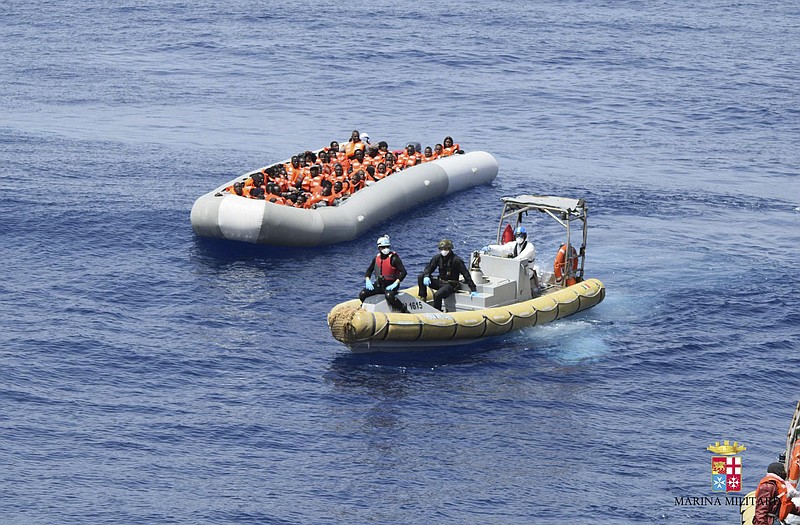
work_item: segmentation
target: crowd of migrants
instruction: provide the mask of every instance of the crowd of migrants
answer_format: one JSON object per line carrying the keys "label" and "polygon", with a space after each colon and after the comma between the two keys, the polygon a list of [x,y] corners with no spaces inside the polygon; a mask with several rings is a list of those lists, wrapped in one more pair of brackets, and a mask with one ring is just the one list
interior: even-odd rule
{"label": "crowd of migrants", "polygon": [[409,167],[463,152],[450,136],[446,137],[441,144],[426,147],[423,152],[418,152],[413,144],[408,144],[405,150],[392,152],[384,140],[373,146],[367,134],[362,135],[354,129],[349,140],[342,148],[336,140],[318,153],[308,151],[292,157],[289,163],[279,163],[266,168],[242,182],[237,182],[227,188],[227,192],[241,196],[306,209],[322,206],[334,206],[364,187]]}

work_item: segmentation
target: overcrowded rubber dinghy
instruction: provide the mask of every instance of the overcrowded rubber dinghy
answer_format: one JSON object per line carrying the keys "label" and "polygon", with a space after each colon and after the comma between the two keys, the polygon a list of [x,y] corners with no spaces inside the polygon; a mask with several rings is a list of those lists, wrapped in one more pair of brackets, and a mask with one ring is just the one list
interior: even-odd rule
{"label": "overcrowded rubber dinghy", "polygon": [[397,214],[438,198],[479,185],[490,183],[498,174],[498,163],[491,154],[481,151],[457,154],[410,166],[390,176],[374,181],[332,206],[322,202],[305,208],[279,204],[263,198],[247,198],[236,194],[231,189],[234,185],[266,173],[275,166],[286,165],[288,160],[249,173],[227,182],[197,199],[191,210],[191,222],[194,232],[199,236],[241,241],[251,243],[306,247],[338,243],[355,239],[374,226]]}
{"label": "overcrowded rubber dinghy", "polygon": [[[506,230],[511,231],[511,220],[519,228],[524,216],[532,212],[543,212],[564,228],[566,241],[558,250],[553,266],[553,273],[537,271],[526,261],[492,254],[491,250],[474,251],[470,260],[470,275],[477,291],[472,294],[463,281],[454,283],[458,290],[443,301],[443,312],[434,308],[431,300],[423,300],[418,286],[405,289],[396,295],[408,312],[394,311],[384,295],[374,295],[363,300],[355,299],[336,305],[328,314],[328,324],[334,338],[348,346],[353,352],[403,352],[437,347],[472,343],[488,337],[503,335],[514,330],[545,324],[597,305],[605,298],[605,286],[598,279],[584,279],[587,232],[587,207],[584,200],[549,196],[522,195],[515,197],[505,197],[497,234],[497,246],[502,246]],[[579,249],[575,250],[571,242],[571,225],[577,221],[583,231]]]}

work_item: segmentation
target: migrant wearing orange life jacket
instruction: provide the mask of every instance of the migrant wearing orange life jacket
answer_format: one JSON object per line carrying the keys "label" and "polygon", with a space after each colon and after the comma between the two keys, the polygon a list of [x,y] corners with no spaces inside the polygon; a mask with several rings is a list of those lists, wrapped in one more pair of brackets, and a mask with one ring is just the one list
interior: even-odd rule
{"label": "migrant wearing orange life jacket", "polygon": [[370,166],[374,167],[384,159],[382,157],[377,150],[373,150],[364,156],[364,164]]}
{"label": "migrant wearing orange life jacket", "polygon": [[351,195],[352,191],[352,187],[349,181],[345,180],[346,181],[341,182],[342,186],[341,190],[336,194],[341,198],[341,197],[345,197]]}
{"label": "migrant wearing orange life jacket", "polygon": [[352,180],[350,181],[351,193],[354,193],[363,188],[365,183],[364,179],[362,179],[357,182]]}
{"label": "migrant wearing orange life jacket", "polygon": [[301,184],[303,190],[313,192],[312,187],[318,187],[321,183],[321,174],[320,176],[321,167],[315,163],[314,165],[308,168],[308,172],[305,176]]}
{"label": "migrant wearing orange life jacket", "polygon": [[453,146],[449,147],[443,147],[442,154],[443,157],[450,156],[452,155],[461,149],[459,145],[460,144],[454,144]]}
{"label": "migrant wearing orange life jacket", "polygon": [[452,137],[448,136],[443,140],[442,156],[450,156],[460,150],[460,146],[453,141]]}
{"label": "migrant wearing orange life jacket", "polygon": [[385,164],[381,163],[375,168],[375,171],[373,175],[373,179],[377,181],[382,179],[389,175],[387,173]]}
{"label": "migrant wearing orange life jacket", "polygon": [[340,164],[341,164],[345,172],[347,171],[350,164],[350,161],[348,157],[345,152],[337,152],[336,155],[335,161]]}
{"label": "migrant wearing orange life jacket", "polygon": [[360,140],[355,142],[353,141],[348,142],[345,146],[345,152],[348,158],[352,158],[354,155],[357,149],[365,150],[366,144]]}
{"label": "migrant wearing orange life jacket", "polygon": [[329,177],[333,175],[333,165],[329,163],[322,163],[321,165],[320,163],[321,169],[321,174],[324,176]]}
{"label": "migrant wearing orange life jacket", "polygon": [[409,145],[405,151],[397,157],[396,164],[403,168],[407,168],[417,164],[418,159],[420,162],[423,156],[415,150],[413,146]]}
{"label": "migrant wearing orange life jacket", "polygon": [[300,164],[296,167],[291,164],[287,164],[289,165],[285,165],[286,174],[286,178],[291,185],[295,184],[298,178],[301,175],[303,168]]}
{"label": "migrant wearing orange life jacket", "polygon": [[350,167],[353,172],[357,172],[360,170],[365,170],[368,165],[366,162],[360,162],[357,158],[353,157],[355,158],[351,159]]}
{"label": "migrant wearing orange life jacket", "polygon": [[[231,194],[235,195],[244,196],[243,191],[243,184],[240,182],[238,182],[226,188],[226,191]],[[242,193],[237,193],[236,191],[236,187],[240,187],[239,188]]]}
{"label": "migrant wearing orange life jacket", "polygon": [[306,182],[312,178],[312,174],[310,169],[308,166],[304,166],[300,171],[299,176],[295,179],[294,184],[297,188],[298,181],[301,186],[308,183]]}

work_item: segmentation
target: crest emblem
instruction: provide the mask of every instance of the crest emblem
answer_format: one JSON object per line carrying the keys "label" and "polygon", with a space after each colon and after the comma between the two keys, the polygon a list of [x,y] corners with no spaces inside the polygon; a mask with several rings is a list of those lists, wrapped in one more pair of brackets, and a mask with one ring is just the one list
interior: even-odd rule
{"label": "crest emblem", "polygon": [[711,460],[711,478],[712,492],[737,492],[741,491],[742,461],[741,457],[733,455],[746,450],[746,447],[735,442],[731,445],[729,441],[724,441],[722,445],[718,442],[706,448],[715,454]]}

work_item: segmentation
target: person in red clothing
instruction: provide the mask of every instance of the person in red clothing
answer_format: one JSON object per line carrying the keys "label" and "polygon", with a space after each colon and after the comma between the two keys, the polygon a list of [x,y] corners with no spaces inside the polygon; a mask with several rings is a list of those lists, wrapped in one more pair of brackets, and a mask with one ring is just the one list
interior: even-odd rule
{"label": "person in red clothing", "polygon": [[794,496],[795,492],[791,485],[785,482],[786,472],[783,463],[777,462],[773,462],[767,468],[767,473],[765,477],[761,479],[756,490],[756,501],[755,514],[753,520],[753,525],[773,525],[773,523],[780,523],[779,518],[782,505],[786,505],[790,504],[790,498]]}

